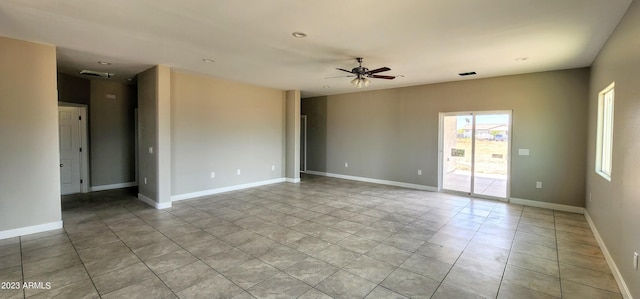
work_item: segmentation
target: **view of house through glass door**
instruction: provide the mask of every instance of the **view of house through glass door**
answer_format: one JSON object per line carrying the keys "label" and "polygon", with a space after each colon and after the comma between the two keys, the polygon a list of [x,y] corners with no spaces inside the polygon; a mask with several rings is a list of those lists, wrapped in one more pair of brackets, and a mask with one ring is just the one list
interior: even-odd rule
{"label": "view of house through glass door", "polygon": [[506,199],[508,195],[509,169],[511,111],[494,111],[488,112],[442,113],[440,127],[440,166],[441,190],[463,192],[473,196]]}

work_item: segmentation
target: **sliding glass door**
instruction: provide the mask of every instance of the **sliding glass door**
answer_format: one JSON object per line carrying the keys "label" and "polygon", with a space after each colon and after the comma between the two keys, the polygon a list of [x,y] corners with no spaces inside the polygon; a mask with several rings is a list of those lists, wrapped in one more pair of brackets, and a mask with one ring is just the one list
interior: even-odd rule
{"label": "sliding glass door", "polygon": [[509,177],[509,162],[511,111],[498,111],[494,112],[476,112],[442,113],[440,119],[440,190],[451,191],[481,197],[505,199],[508,197]]}

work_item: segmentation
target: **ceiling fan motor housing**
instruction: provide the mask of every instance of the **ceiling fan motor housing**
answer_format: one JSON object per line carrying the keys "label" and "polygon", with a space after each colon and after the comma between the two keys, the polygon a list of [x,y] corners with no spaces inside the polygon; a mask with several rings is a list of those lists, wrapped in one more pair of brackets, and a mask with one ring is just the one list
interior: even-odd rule
{"label": "ceiling fan motor housing", "polygon": [[368,70],[368,68],[360,66],[352,69],[352,73],[361,75],[365,74]]}

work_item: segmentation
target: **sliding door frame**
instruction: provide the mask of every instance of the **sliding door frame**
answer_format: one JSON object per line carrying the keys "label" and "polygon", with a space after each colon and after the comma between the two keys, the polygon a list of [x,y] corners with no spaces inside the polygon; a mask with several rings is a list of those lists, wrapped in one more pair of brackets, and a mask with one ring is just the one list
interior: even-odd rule
{"label": "sliding door frame", "polygon": [[[508,202],[510,197],[511,181],[511,168],[512,124],[513,110],[493,110],[489,111],[471,111],[449,112],[439,112],[438,139],[438,192],[442,192],[460,194],[477,198],[483,198]],[[483,115],[495,115],[498,114],[509,114],[507,145],[507,165],[506,174],[507,178],[506,187],[506,195],[504,198],[500,197],[491,196],[475,193],[475,176],[476,124],[476,116]],[[444,189],[443,186],[444,175],[443,171],[444,165],[443,161],[444,157],[444,120],[445,116],[471,116],[473,120],[472,132],[471,137],[472,138],[471,157],[472,161],[471,166],[470,192],[466,192]]]}

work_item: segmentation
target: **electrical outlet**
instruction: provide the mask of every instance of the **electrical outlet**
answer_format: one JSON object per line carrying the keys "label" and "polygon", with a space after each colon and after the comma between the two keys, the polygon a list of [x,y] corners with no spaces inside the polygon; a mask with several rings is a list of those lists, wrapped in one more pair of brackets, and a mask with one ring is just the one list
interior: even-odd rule
{"label": "electrical outlet", "polygon": [[240,175],[241,174],[241,170],[239,169],[237,169],[237,175]]}
{"label": "electrical outlet", "polygon": [[346,161],[345,163],[345,168],[348,168],[349,166],[349,165]]}
{"label": "electrical outlet", "polygon": [[633,265],[634,269],[637,270],[638,270],[638,256],[639,256],[638,252],[634,252]]}
{"label": "electrical outlet", "polygon": [[418,171],[418,175],[422,175],[422,170],[419,169]]}
{"label": "electrical outlet", "polygon": [[215,178],[215,172],[211,172],[211,178]]}
{"label": "electrical outlet", "polygon": [[145,176],[144,181],[145,186],[147,183],[147,179]]}
{"label": "electrical outlet", "polygon": [[151,154],[153,154],[153,147],[149,147],[148,149],[148,153]]}
{"label": "electrical outlet", "polygon": [[273,170],[271,171],[275,171],[275,165],[272,165],[271,169]]}
{"label": "electrical outlet", "polygon": [[536,187],[537,189],[541,189],[542,187],[542,182],[538,181],[537,183],[536,181]]}

